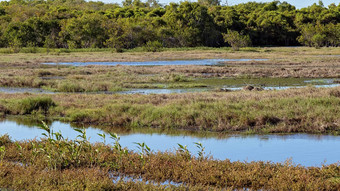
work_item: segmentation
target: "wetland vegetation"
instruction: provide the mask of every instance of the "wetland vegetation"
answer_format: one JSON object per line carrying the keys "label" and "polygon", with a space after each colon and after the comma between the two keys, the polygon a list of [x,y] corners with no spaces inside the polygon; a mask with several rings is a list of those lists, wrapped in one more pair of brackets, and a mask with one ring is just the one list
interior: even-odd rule
{"label": "wetland vegetation", "polygon": [[[150,54],[141,52],[114,53],[110,52],[92,52],[91,54],[79,52],[64,53],[60,55],[42,53],[28,54],[2,54],[0,84],[6,87],[42,88],[43,92],[37,93],[0,93],[0,114],[4,119],[14,116],[21,116],[38,121],[56,120],[73,123],[79,126],[94,126],[109,133],[118,132],[125,134],[130,132],[165,133],[203,137],[224,137],[233,134],[312,133],[338,136],[340,132],[340,87],[319,88],[315,86],[338,84],[339,74],[339,48],[326,48],[316,49],[301,47],[297,48],[254,48],[252,52],[245,49],[235,52],[229,49],[187,50],[172,50]],[[291,161],[277,163],[266,161],[236,161],[211,158],[207,153],[203,155],[192,153],[185,144],[173,151],[149,151],[143,142],[139,142],[140,150],[124,149],[118,142],[107,145],[100,143],[89,143],[84,135],[77,141],[63,138],[57,130],[51,137],[39,140],[14,141],[5,136],[1,137],[0,187],[18,190],[25,188],[31,190],[43,186],[51,190],[65,189],[70,190],[141,190],[216,190],[223,189],[232,190],[239,189],[320,190],[339,190],[339,163],[320,166],[302,166]],[[45,65],[41,63],[61,60],[66,62],[79,61],[119,61],[124,59],[132,61],[143,61],[181,57],[186,59],[233,58],[264,58],[268,61],[228,62],[217,65],[175,66],[90,66]],[[149,95],[135,94],[85,94],[84,92],[110,91],[115,92],[136,88],[144,89],[194,88],[207,88],[207,92],[199,92],[176,94],[153,94]],[[293,88],[279,91],[274,90],[250,91],[246,90],[232,91],[218,91],[222,88],[241,87],[245,85],[261,87],[308,86],[303,88]]]}
{"label": "wetland vegetation", "polygon": [[327,89],[308,88],[279,91],[245,92],[229,92],[172,94],[148,95],[93,95],[71,94],[56,94],[48,96],[42,96],[31,94],[0,94],[0,112],[4,115],[19,115],[28,114],[38,117],[50,116],[55,119],[83,124],[96,124],[109,129],[118,126],[129,128],[140,128],[147,127],[177,129],[187,129],[205,131],[227,132],[280,133],[305,132],[312,133],[339,133],[339,87]]}
{"label": "wetland vegetation", "polygon": [[[220,5],[218,1],[206,1],[173,3],[163,6],[154,1],[124,1],[123,5],[78,0],[52,1],[10,1],[0,1],[0,119],[0,167],[0,190],[236,190],[340,190],[339,144],[340,126],[340,66],[339,5],[323,6],[322,1],[307,8],[298,9],[285,2],[257,3],[253,2],[230,6]],[[246,159],[254,149],[255,139],[250,139],[247,135],[266,140],[276,152],[270,154],[283,156],[283,148],[296,143],[296,149],[305,149],[303,140],[317,137],[320,141],[310,143],[318,162],[313,163],[310,153],[299,152],[304,163],[295,161],[296,157],[271,161],[267,158],[250,161],[234,156],[210,154],[211,148],[230,147],[237,153],[243,152],[240,141],[231,146],[220,141],[232,142],[233,137],[243,137],[248,141]],[[136,150],[124,144],[124,137],[136,133],[153,136],[157,146],[176,144],[173,149],[154,149],[144,140],[136,139],[131,142]],[[25,131],[7,136],[21,124],[25,128],[40,125],[39,137],[28,139],[33,133],[23,138],[17,137]],[[95,127],[96,141],[90,142],[86,127]],[[52,128],[53,120],[68,125],[59,131]],[[279,136],[290,142],[275,144],[268,139]],[[201,143],[202,137],[213,141],[214,145]],[[168,143],[168,136],[176,136],[176,143]],[[321,144],[322,137],[328,137],[329,145]],[[11,126],[7,121],[15,118],[16,126]],[[177,140],[185,140],[190,136],[190,143]],[[332,161],[319,162],[327,158]],[[266,145],[259,142],[261,149]]]}
{"label": "wetland vegetation", "polygon": [[[201,151],[200,145],[199,149],[195,143],[201,143],[204,148],[205,155],[217,160],[224,160],[228,159],[232,162],[239,161],[259,161],[284,162],[289,158],[294,164],[306,167],[328,165],[338,162],[338,152],[333,152],[338,149],[338,143],[340,140],[340,136],[315,134],[264,134],[260,135],[254,134],[234,134],[210,132],[181,130],[164,130],[152,128],[136,128],[132,129],[120,128],[114,128],[114,130],[104,131],[95,126],[86,127],[86,134],[90,143],[103,142],[103,138],[109,138],[111,133],[115,133],[121,136],[120,142],[121,146],[138,153],[139,149],[135,143],[145,143],[153,151],[159,151],[163,152],[170,151],[175,151],[179,143],[187,148],[193,155],[198,156],[196,153]],[[9,116],[0,123],[0,132],[6,132],[11,140],[20,141],[43,138],[42,134],[44,130],[40,128],[41,121],[26,117]],[[47,121],[50,127],[55,132],[62,132],[63,137],[72,140],[78,139],[74,129],[84,127],[75,124],[65,123],[58,121]],[[114,144],[114,140],[110,139],[105,139],[105,144]]]}
{"label": "wetland vegetation", "polygon": [[[47,54],[10,54],[2,55],[3,60],[0,64],[2,71],[0,75],[0,86],[13,87],[42,88],[49,91],[64,92],[114,92],[132,89],[141,89],[145,88],[152,89],[205,88],[212,89],[229,88],[249,85],[260,86],[304,86],[308,84],[315,85],[328,84],[317,79],[329,78],[337,83],[339,82],[340,66],[339,68],[340,57],[331,57],[322,55],[340,55],[339,48],[314,49],[301,47],[299,48],[256,48],[250,52],[245,50],[237,52],[222,49],[178,51],[168,51],[157,53],[143,53],[139,52],[129,53],[94,52],[90,54],[79,52],[64,54],[59,56]],[[184,58],[188,59],[235,58],[267,58],[267,61],[228,62],[210,66],[198,65],[134,66],[90,66],[76,67],[60,65],[41,65],[41,63],[52,62],[68,62],[79,61],[83,62],[94,61],[124,61],[167,60],[171,58],[180,60]],[[311,81],[306,84],[306,80]]]}
{"label": "wetland vegetation", "polygon": [[[43,125],[45,139],[16,142],[11,141],[7,136],[0,137],[1,152],[0,165],[0,186],[5,188],[24,189],[35,189],[41,186],[53,190],[63,189],[72,190],[84,189],[93,190],[147,189],[158,190],[168,189],[175,190],[188,189],[192,190],[223,189],[278,189],[317,190],[321,189],[328,190],[339,190],[339,166],[336,164],[319,167],[307,167],[297,166],[288,161],[284,163],[258,162],[232,162],[228,160],[213,160],[205,155],[203,146],[199,143],[196,144],[200,150],[197,156],[193,155],[187,150],[186,146],[180,145],[176,152],[152,152],[148,146],[143,143],[138,143],[140,151],[136,152],[127,150],[120,145],[120,138],[115,134],[109,135],[115,142],[112,146],[101,143],[92,144],[88,142],[85,130],[75,129],[79,134],[77,140],[66,140],[60,132],[55,132],[47,126]],[[114,181],[111,179],[119,179]]]}

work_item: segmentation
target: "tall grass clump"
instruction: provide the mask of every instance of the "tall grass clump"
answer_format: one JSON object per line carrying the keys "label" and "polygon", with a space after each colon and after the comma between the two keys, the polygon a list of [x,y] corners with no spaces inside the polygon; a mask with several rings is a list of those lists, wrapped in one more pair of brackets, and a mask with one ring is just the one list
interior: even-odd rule
{"label": "tall grass clump", "polygon": [[17,109],[20,114],[31,114],[35,111],[41,111],[45,113],[43,114],[47,114],[49,109],[56,106],[56,103],[49,97],[28,97],[30,98],[25,98],[17,102]]}
{"label": "tall grass clump", "polygon": [[9,113],[9,112],[8,108],[0,104],[0,116],[4,116]]}
{"label": "tall grass clump", "polygon": [[339,97],[340,99],[340,90],[332,89],[334,90],[331,90],[329,94],[331,95],[329,96]]}
{"label": "tall grass clump", "polygon": [[81,85],[67,82],[68,83],[63,83],[59,84],[57,90],[60,92],[83,92],[85,91],[85,87],[84,89]]}

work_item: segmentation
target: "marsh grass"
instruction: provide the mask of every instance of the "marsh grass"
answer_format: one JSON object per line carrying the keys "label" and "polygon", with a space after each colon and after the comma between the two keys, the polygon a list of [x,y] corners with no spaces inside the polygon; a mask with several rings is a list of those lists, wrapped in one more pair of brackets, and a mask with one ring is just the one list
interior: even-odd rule
{"label": "marsh grass", "polygon": [[71,53],[61,53],[57,55],[43,53],[31,54],[25,54],[21,53],[15,54],[6,54],[2,55],[2,63],[24,63],[29,61],[33,64],[53,61],[56,62],[67,62],[106,61],[137,61],[160,60],[206,59],[213,58],[265,58],[274,59],[285,57],[289,59],[296,58],[304,62],[308,56],[311,61],[315,60],[316,56],[321,55],[339,55],[339,48],[324,48],[316,50],[317,49],[306,47],[299,47],[295,48],[287,47],[276,47],[250,48],[253,50],[248,52],[249,48],[244,51],[233,52],[228,47],[218,48],[200,47],[202,48],[187,48],[167,49],[161,52],[151,53],[140,51],[141,49],[138,51],[122,53],[112,53],[112,49],[90,49],[70,50]]}
{"label": "marsh grass", "polygon": [[41,112],[46,115],[48,113],[49,109],[56,106],[56,103],[49,97],[30,97],[20,100],[11,102],[8,106],[8,107],[10,107],[3,112],[8,113],[10,109],[10,113],[17,114],[25,115],[26,114],[32,114],[35,112]]}
{"label": "marsh grass", "polygon": [[[106,50],[94,50],[90,53],[81,52],[61,53],[57,55],[39,53],[33,54],[28,54],[24,53],[3,55],[0,64],[1,69],[0,78],[0,86],[13,87],[22,87],[43,88],[59,92],[83,92],[108,91],[117,91],[129,88],[177,88],[210,87],[214,88],[219,85],[233,85],[238,81],[244,80],[262,83],[282,85],[274,82],[279,81],[285,84],[284,80],[292,82],[302,80],[301,78],[339,78],[340,70],[340,57],[324,56],[327,55],[340,55],[339,49],[333,48],[328,48],[316,50],[303,47],[297,48],[253,48],[255,51],[241,51],[236,53],[221,49],[206,49],[170,50],[163,52],[152,53],[138,52],[129,52],[122,54],[113,54]],[[170,60],[197,59],[205,59],[208,58],[268,58],[268,61],[232,62],[226,62],[216,66],[113,66],[96,66],[74,67],[59,65],[42,65],[39,63],[50,62],[60,63],[58,62],[127,61]],[[60,78],[53,78],[46,80],[42,78],[47,76],[62,77]],[[233,83],[231,78],[237,79]]]}
{"label": "marsh grass", "polygon": [[60,83],[57,88],[56,90],[60,92],[84,92],[85,90],[86,89],[81,86],[82,85],[75,83],[68,82],[64,83]]}
{"label": "marsh grass", "polygon": [[340,98],[340,90],[335,89],[331,91],[330,90],[330,95],[336,97]]}
{"label": "marsh grass", "polygon": [[[340,186],[338,182],[339,164],[335,164],[319,167],[304,167],[295,165],[288,161],[284,163],[259,162],[235,162],[214,160],[210,158],[192,155],[187,151],[186,146],[179,145],[179,152],[153,152],[143,143],[136,144],[141,148],[139,153],[128,151],[121,155],[117,152],[119,148],[101,143],[91,144],[87,142],[86,133],[82,130],[75,130],[79,133],[80,141],[64,140],[61,132],[57,133],[45,125],[46,138],[39,141],[34,140],[21,142],[12,142],[7,135],[0,137],[0,147],[6,147],[6,152],[0,165],[0,187],[9,189],[32,188],[43,185],[47,188],[56,189],[68,189],[75,185],[74,189],[112,189],[125,190],[146,188],[155,189],[168,189],[172,190],[185,189],[193,190],[226,189],[233,190],[237,189],[270,190],[274,189],[283,190],[338,190]],[[144,179],[140,182],[120,181],[113,183],[111,173]],[[147,184],[146,181],[161,182],[170,181],[183,184],[178,186]],[[62,159],[72,159],[74,154],[79,154],[78,160],[70,160],[66,163]],[[118,135],[111,135],[117,141],[114,145],[119,145]],[[198,148],[203,148],[202,144],[197,143]],[[65,183],[72,180],[72,185]]]}
{"label": "marsh grass", "polygon": [[[321,89],[313,88],[302,88],[278,91],[244,92],[246,91],[232,92],[219,92],[193,93],[166,95],[92,95],[70,94],[50,95],[51,100],[59,106],[48,108],[48,116],[64,121],[73,122],[80,124],[101,125],[101,128],[109,130],[114,126],[129,128],[183,129],[197,131],[206,131],[230,133],[235,132],[272,133],[330,133],[339,134],[339,110],[340,100],[332,93],[340,88]],[[27,113],[18,108],[22,100],[35,98],[40,96],[20,94],[0,94],[2,110],[0,112],[5,112],[11,114],[18,114]]]}

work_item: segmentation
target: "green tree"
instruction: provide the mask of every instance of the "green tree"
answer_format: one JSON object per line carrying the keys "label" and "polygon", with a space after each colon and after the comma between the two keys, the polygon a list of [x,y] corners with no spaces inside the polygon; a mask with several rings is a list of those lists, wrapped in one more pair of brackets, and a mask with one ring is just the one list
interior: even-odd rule
{"label": "green tree", "polygon": [[326,39],[326,35],[317,33],[318,34],[315,34],[312,38],[312,42],[314,47],[319,48],[325,44]]}
{"label": "green tree", "polygon": [[316,30],[314,26],[311,24],[307,24],[309,25],[305,25],[302,29],[301,32],[301,36],[298,37],[298,41],[302,44],[308,46],[312,46],[313,44],[313,43],[312,39],[315,34],[316,34]]}
{"label": "green tree", "polygon": [[69,19],[62,23],[61,31],[59,35],[63,42],[67,44],[67,47],[72,48],[82,48],[99,47],[103,47],[103,43],[105,38],[105,32],[103,24],[106,20],[104,16],[97,14],[90,14],[77,18],[73,18]]}
{"label": "green tree", "polygon": [[228,30],[228,32],[223,34],[223,35],[225,42],[226,42],[232,46],[233,50],[239,50],[239,48],[244,47],[250,46],[251,42],[250,37],[247,35],[243,35],[235,31]]}
{"label": "green tree", "polygon": [[199,3],[205,6],[210,6],[208,7],[212,6],[216,6],[220,5],[221,1],[222,0],[198,0],[198,4]]}
{"label": "green tree", "polygon": [[172,31],[175,37],[178,41],[180,46],[200,46],[204,45],[208,38],[211,33],[214,29],[213,21],[211,17],[208,13],[207,7],[204,6],[198,3],[182,2],[180,5],[171,3],[166,9],[166,13],[163,17]]}
{"label": "green tree", "polygon": [[272,45],[277,46],[288,45],[325,46],[339,46],[340,5],[332,4],[326,7],[320,2],[299,10],[287,2],[274,1],[267,3],[249,2],[231,6],[220,5],[220,0],[200,0],[196,3],[192,2],[171,3],[163,7],[155,0],[124,0],[123,5],[81,0],[10,0],[8,1],[0,1],[0,47],[8,47],[16,44],[20,47],[29,46],[66,48],[71,47],[78,48],[99,47],[114,47],[118,49],[128,49],[138,47],[143,47],[150,41],[159,41],[164,47],[201,46],[224,46],[225,44],[222,34],[226,31],[236,31],[240,34],[248,35],[253,45],[258,46]]}

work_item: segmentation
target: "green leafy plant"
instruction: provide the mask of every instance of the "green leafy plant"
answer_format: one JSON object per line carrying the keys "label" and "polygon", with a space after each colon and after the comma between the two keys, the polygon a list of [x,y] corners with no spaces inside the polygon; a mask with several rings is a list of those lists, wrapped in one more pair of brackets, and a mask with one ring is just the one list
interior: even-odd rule
{"label": "green leafy plant", "polygon": [[198,149],[199,149],[198,154],[199,159],[203,159],[204,157],[205,151],[204,153],[205,148],[202,144],[201,142],[194,142],[194,143]]}
{"label": "green leafy plant", "polygon": [[146,160],[146,156],[149,156],[151,151],[151,149],[144,143],[146,142],[138,143],[139,142],[134,142],[134,144],[136,144],[139,150],[140,150],[139,155],[142,162],[142,168],[144,168]]}
{"label": "green leafy plant", "polygon": [[123,149],[119,142],[120,141],[120,137],[115,133],[108,133],[110,134],[110,138],[114,140],[113,148],[114,152],[118,153],[119,156],[118,161],[116,164],[113,164],[117,167],[115,168],[120,168],[121,164],[122,166],[122,161],[123,155],[127,155],[128,153],[129,152],[125,149]]}
{"label": "green leafy plant", "polygon": [[34,164],[36,159],[41,151],[41,149],[39,147],[40,145],[33,142],[31,142],[32,152],[31,150],[32,154],[32,157],[29,159],[31,159],[30,162],[32,164]]}
{"label": "green leafy plant", "polygon": [[24,150],[21,145],[16,142],[15,143],[15,144],[19,154],[18,153],[20,160],[21,158],[21,162],[24,163],[25,161],[23,153],[23,149]]}
{"label": "green leafy plant", "polygon": [[0,164],[1,164],[5,156],[6,150],[5,146],[1,146],[0,149]]}
{"label": "green leafy plant", "polygon": [[76,140],[70,141],[66,139],[62,136],[61,132],[54,132],[53,129],[47,126],[46,123],[42,122],[42,128],[46,132],[41,134],[46,138],[45,143],[40,149],[41,153],[46,156],[48,165],[50,169],[62,169],[67,167],[71,165],[76,166],[81,165],[82,161],[86,159],[85,154],[87,151],[89,154],[89,160],[91,164],[97,162],[94,156],[93,151],[92,146],[89,142],[87,138],[86,131],[85,129],[73,129],[80,133]]}
{"label": "green leafy plant", "polygon": [[104,133],[101,134],[99,133],[96,134],[99,135],[101,137],[102,137],[104,145],[106,144],[106,134]]}
{"label": "green leafy plant", "polygon": [[178,143],[177,143],[179,147],[177,150],[177,151],[180,155],[186,159],[191,159],[191,155],[187,147],[187,145],[182,145]]}

